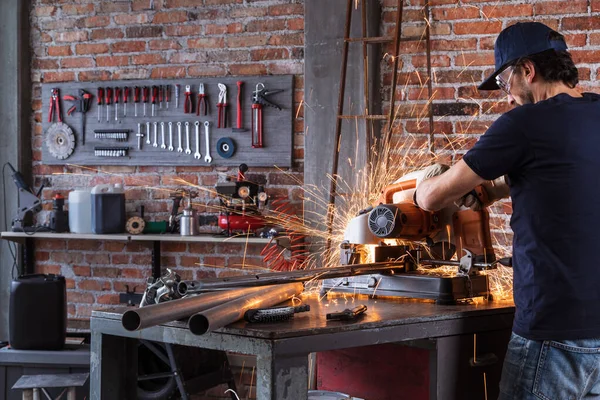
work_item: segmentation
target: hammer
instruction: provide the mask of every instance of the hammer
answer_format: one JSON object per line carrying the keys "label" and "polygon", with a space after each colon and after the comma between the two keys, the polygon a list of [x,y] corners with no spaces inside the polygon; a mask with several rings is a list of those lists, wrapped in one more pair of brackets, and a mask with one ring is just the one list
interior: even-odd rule
{"label": "hammer", "polygon": [[232,132],[244,132],[248,131],[248,130],[242,127],[242,106],[241,95],[242,91],[243,81],[237,81],[237,126],[236,128],[232,128]]}

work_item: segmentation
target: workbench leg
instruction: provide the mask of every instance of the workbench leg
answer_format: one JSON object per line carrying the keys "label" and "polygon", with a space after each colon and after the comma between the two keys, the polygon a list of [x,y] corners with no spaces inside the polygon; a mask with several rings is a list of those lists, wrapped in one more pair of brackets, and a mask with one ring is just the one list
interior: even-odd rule
{"label": "workbench leg", "polygon": [[285,357],[275,357],[271,354],[257,356],[257,383],[256,381],[257,394],[256,398],[263,400],[307,400],[308,394],[308,354]]}
{"label": "workbench leg", "polygon": [[92,331],[90,363],[90,400],[97,400],[135,400],[137,388],[137,340],[118,336],[106,335],[96,331]]}

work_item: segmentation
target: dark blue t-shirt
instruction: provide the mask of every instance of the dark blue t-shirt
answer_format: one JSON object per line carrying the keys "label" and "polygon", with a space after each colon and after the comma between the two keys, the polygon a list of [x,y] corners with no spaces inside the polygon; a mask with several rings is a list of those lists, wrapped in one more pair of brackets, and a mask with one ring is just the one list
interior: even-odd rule
{"label": "dark blue t-shirt", "polygon": [[561,94],[535,104],[523,105],[504,114],[496,121],[464,157],[464,161],[479,177],[489,180],[508,175],[513,208],[511,227],[514,233],[513,244],[514,298],[516,309],[513,331],[519,335],[534,340],[563,340],[589,338],[600,338],[600,95],[585,93],[582,98],[574,98],[566,94]]}

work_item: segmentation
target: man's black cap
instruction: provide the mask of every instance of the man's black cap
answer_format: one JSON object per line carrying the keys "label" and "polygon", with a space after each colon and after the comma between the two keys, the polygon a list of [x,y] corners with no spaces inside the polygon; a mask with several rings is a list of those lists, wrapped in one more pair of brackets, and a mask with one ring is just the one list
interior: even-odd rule
{"label": "man's black cap", "polygon": [[477,88],[481,90],[495,90],[499,89],[494,78],[509,65],[520,58],[543,52],[548,50],[567,51],[567,46],[564,40],[560,39],[551,39],[551,33],[555,31],[540,22],[527,22],[523,23],[517,23],[503,30],[499,35],[495,43],[495,72]]}

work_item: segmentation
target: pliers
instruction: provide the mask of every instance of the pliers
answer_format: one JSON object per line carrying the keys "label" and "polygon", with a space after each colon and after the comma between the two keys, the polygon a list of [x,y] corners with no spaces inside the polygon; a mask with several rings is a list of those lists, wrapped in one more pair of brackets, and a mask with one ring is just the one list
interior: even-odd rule
{"label": "pliers", "polygon": [[56,109],[56,114],[59,122],[62,122],[62,117],[60,107],[60,100],[59,89],[57,88],[53,88],[51,92],[51,96],[49,109],[48,120],[49,123],[53,121],[54,112]]}
{"label": "pliers", "polygon": [[202,107],[203,109],[203,115],[206,116],[208,110],[207,105],[206,96],[203,83],[200,83],[199,86],[198,96],[197,109],[196,115],[200,115],[200,111]]}
{"label": "pliers", "polygon": [[218,121],[217,128],[226,128],[227,120],[227,88],[225,84],[219,83],[218,82],[218,86],[220,90],[219,94],[217,108],[218,106]]}
{"label": "pliers", "polygon": [[193,108],[191,92],[191,87],[190,85],[186,85],[185,90],[184,111],[184,113],[188,114],[189,113],[193,113]]}

